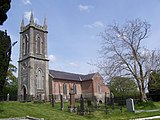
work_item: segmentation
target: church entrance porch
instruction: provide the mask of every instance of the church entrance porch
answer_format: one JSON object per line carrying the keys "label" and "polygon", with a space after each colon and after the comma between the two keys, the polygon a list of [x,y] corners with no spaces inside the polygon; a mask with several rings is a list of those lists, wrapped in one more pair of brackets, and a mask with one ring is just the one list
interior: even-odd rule
{"label": "church entrance porch", "polygon": [[21,95],[19,96],[19,100],[22,101],[27,101],[27,89],[25,85],[24,84],[21,90]]}
{"label": "church entrance porch", "polygon": [[28,102],[33,100],[33,95],[29,95],[28,91],[27,93],[27,89],[26,85],[23,85],[21,91],[21,95],[18,96],[18,100],[22,102]]}

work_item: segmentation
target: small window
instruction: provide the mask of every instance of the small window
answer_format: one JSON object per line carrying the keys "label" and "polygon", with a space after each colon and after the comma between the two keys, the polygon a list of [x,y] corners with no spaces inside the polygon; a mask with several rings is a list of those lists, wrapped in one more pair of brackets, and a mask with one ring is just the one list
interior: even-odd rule
{"label": "small window", "polygon": [[43,89],[43,78],[42,71],[43,70],[39,69],[37,75],[37,89]]}
{"label": "small window", "polygon": [[36,53],[38,54],[42,54],[43,52],[43,41],[41,37],[40,38],[39,34],[37,34],[36,39]]}
{"label": "small window", "polygon": [[98,92],[100,95],[102,91],[101,90],[101,84],[98,84]]}
{"label": "small window", "polygon": [[41,47],[40,44],[41,40],[40,42],[40,37],[38,35],[37,42],[37,53],[40,54]]}
{"label": "small window", "polygon": [[25,55],[25,44],[23,43],[22,45],[23,55]]}
{"label": "small window", "polygon": [[77,93],[77,91],[76,84],[73,84],[73,91],[76,95]]}
{"label": "small window", "polygon": [[28,52],[28,39],[27,35],[25,35],[24,42],[22,46],[24,51],[25,52],[23,52],[25,56]]}
{"label": "small window", "polygon": [[67,86],[64,82],[63,87],[63,94],[66,95],[67,95]]}

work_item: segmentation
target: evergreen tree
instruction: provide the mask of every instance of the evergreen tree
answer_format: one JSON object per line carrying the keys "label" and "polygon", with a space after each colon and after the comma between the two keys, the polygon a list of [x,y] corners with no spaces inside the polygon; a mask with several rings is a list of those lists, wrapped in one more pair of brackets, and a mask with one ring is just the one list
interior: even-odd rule
{"label": "evergreen tree", "polygon": [[0,12],[1,10],[0,15],[0,24],[1,26],[6,19],[7,19],[7,15],[6,14],[7,12],[10,8],[10,4],[11,0],[0,0]]}
{"label": "evergreen tree", "polygon": [[[11,41],[9,35],[8,37],[6,30],[5,32],[1,31],[0,32],[0,96],[3,95],[4,91],[4,88],[6,80],[7,72],[9,64],[11,53]],[[7,15],[6,14],[10,8],[10,6],[11,0],[0,0],[0,24],[1,26],[6,19],[7,19]]]}
{"label": "evergreen tree", "polygon": [[7,35],[6,30],[5,32],[1,31],[0,32],[0,94],[3,95],[4,89],[4,88],[6,81],[7,72],[9,64],[11,53],[11,41],[10,36]]}
{"label": "evergreen tree", "polygon": [[149,94],[152,99],[152,100],[156,101],[160,101],[160,71],[154,71],[150,74],[150,78],[148,84],[148,88]]}

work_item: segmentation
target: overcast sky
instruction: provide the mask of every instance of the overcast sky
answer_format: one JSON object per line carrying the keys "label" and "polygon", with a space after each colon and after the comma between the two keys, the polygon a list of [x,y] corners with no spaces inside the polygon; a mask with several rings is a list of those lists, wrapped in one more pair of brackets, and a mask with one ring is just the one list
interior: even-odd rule
{"label": "overcast sky", "polygon": [[47,19],[48,31],[48,56],[50,60],[49,65],[50,69],[60,70],[69,72],[87,74],[91,72],[97,72],[98,70],[94,67],[88,64],[88,62],[97,60],[96,59],[100,56],[98,51],[101,47],[101,38],[98,36],[100,32],[104,31],[106,25],[115,23],[124,24],[126,20],[132,20],[138,18],[148,21],[151,25],[151,36],[145,41],[144,46],[150,49],[155,49],[159,50],[160,46],[160,0],[12,0],[11,4],[11,8],[7,14],[8,18],[4,25],[0,27],[1,31],[7,29],[8,33],[11,37],[12,42],[17,41],[19,42],[13,47],[12,52],[12,61],[14,65],[18,66],[19,52],[20,35],[19,34],[20,30],[20,26],[23,15],[25,19],[25,25],[28,24],[30,13],[32,10],[34,15],[35,21],[42,26],[45,15]]}

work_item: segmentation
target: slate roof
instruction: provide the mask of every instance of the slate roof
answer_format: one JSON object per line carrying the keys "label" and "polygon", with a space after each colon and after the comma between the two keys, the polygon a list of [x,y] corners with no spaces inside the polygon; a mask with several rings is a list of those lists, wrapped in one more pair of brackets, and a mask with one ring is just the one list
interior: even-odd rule
{"label": "slate roof", "polygon": [[52,77],[55,79],[71,80],[76,81],[80,81],[91,80],[96,73],[89,74],[85,75],[72,73],[60,71],[53,70],[49,70],[49,73],[51,76]]}

